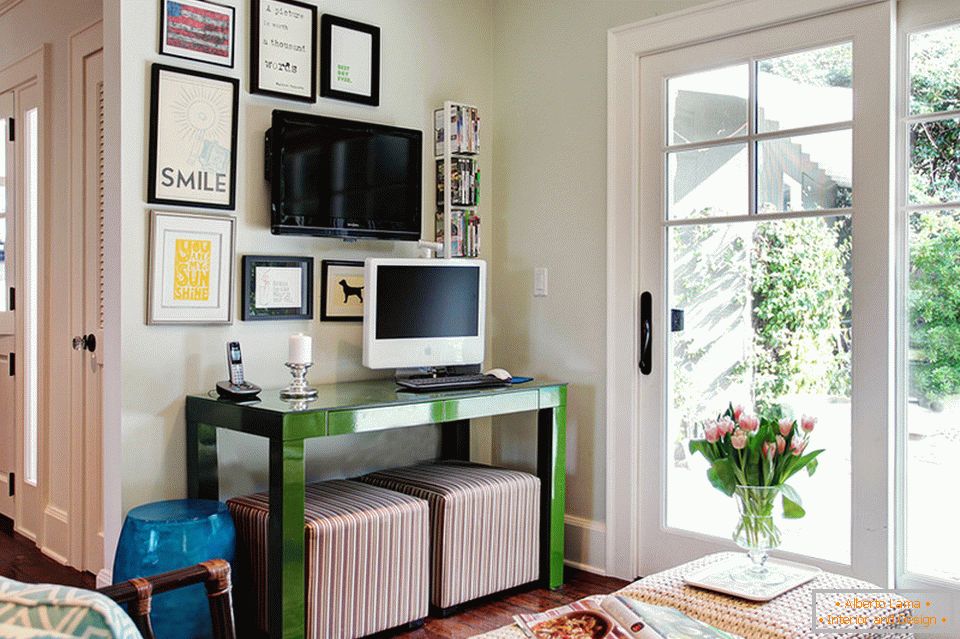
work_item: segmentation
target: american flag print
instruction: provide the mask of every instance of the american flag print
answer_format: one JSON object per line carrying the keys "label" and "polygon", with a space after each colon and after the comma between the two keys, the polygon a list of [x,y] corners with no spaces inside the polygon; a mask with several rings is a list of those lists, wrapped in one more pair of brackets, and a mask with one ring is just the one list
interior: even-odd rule
{"label": "american flag print", "polygon": [[184,2],[173,0],[167,0],[166,46],[208,55],[228,61],[231,55],[231,15],[221,10],[204,8],[195,2]]}

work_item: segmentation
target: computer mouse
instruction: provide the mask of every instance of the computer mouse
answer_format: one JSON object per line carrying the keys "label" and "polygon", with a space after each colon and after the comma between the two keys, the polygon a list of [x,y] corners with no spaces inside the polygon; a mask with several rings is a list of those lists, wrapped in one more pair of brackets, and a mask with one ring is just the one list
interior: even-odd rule
{"label": "computer mouse", "polygon": [[508,381],[512,380],[512,376],[509,372],[504,369],[496,368],[486,371],[485,375],[490,375],[504,381]]}

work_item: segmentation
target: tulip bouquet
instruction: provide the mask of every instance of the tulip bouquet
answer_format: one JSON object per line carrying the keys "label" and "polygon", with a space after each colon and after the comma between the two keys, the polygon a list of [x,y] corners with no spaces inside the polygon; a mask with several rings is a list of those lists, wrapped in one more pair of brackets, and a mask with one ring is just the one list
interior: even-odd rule
{"label": "tulip bouquet", "polygon": [[774,406],[760,415],[748,414],[742,406],[731,406],[716,419],[707,421],[703,426],[703,439],[691,439],[689,446],[691,454],[700,453],[710,462],[707,477],[713,486],[727,495],[737,497],[741,517],[733,536],[737,543],[747,549],[755,567],[748,574],[751,579],[769,579],[765,566],[767,551],[780,545],[780,533],[773,521],[773,511],[777,495],[781,497],[784,517],[796,519],[806,515],[799,494],[785,482],[804,468],[810,476],[815,472],[822,449],[806,452],[817,419],[805,415],[798,420],[784,416],[781,406]]}
{"label": "tulip bouquet", "polygon": [[754,486],[779,487],[782,495],[784,516],[788,518],[802,518],[805,514],[799,495],[785,482],[803,468],[812,476],[817,468],[817,459],[824,449],[807,452],[810,436],[817,423],[816,418],[805,415],[798,420],[783,416],[782,407],[773,406],[761,415],[747,413],[743,407],[731,405],[718,418],[703,423],[703,439],[691,439],[688,446],[691,454],[700,453],[711,463],[706,475],[712,485],[729,496],[734,495],[737,486]]}

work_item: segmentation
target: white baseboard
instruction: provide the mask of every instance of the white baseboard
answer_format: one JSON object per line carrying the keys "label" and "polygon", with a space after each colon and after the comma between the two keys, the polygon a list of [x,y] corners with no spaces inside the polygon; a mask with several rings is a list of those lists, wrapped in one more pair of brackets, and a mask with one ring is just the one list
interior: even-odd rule
{"label": "white baseboard", "polygon": [[96,576],[96,586],[98,589],[107,586],[112,585],[113,581],[112,574],[112,570],[104,568],[99,571]]}
{"label": "white baseboard", "polygon": [[604,522],[592,520],[568,514],[564,517],[565,529],[565,565],[588,572],[600,575],[605,575],[606,532]]}

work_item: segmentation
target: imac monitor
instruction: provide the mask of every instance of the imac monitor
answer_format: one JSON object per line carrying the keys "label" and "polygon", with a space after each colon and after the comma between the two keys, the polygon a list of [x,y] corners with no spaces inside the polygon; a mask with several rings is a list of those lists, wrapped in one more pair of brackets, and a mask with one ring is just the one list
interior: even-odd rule
{"label": "imac monitor", "polygon": [[365,282],[363,364],[372,369],[403,368],[421,368],[481,364],[484,359],[486,267],[485,261],[464,259],[388,259],[370,258],[365,261]]}

